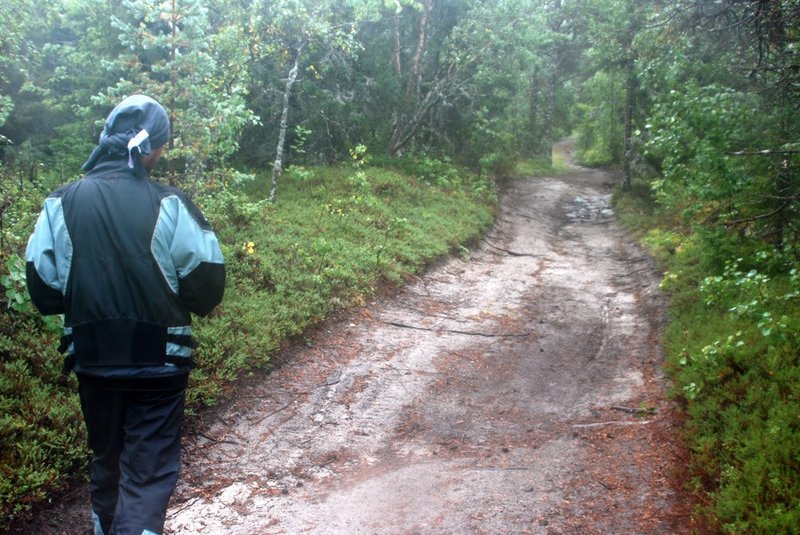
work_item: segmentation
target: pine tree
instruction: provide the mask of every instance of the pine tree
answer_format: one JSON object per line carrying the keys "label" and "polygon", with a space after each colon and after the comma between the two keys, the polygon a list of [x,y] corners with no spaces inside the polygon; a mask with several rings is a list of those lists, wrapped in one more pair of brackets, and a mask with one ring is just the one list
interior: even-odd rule
{"label": "pine tree", "polygon": [[207,2],[196,0],[124,0],[122,9],[111,20],[126,51],[110,64],[111,69],[126,68],[127,75],[98,96],[98,100],[110,106],[129,94],[145,93],[160,101],[169,113],[173,131],[166,157],[169,164],[171,182],[175,182],[177,171],[182,170],[186,180],[194,184],[205,178],[210,167],[221,165],[238,147],[237,137],[245,124],[258,120],[245,103],[246,73],[219,61],[214,53],[228,48],[231,34],[215,33],[208,20]]}

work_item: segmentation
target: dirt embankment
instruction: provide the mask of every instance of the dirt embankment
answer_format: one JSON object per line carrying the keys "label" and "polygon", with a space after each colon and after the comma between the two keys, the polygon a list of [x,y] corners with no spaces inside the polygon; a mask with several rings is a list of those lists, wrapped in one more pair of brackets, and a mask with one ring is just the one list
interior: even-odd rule
{"label": "dirt embankment", "polygon": [[290,349],[272,374],[247,381],[228,405],[207,418],[186,442],[183,475],[166,523],[171,534],[411,534],[415,533],[676,534],[691,533],[691,504],[680,489],[687,457],[679,441],[676,413],[666,397],[657,337],[665,312],[651,261],[618,228],[609,204],[612,180],[605,172],[576,169],[573,174],[513,182],[504,194],[498,224],[469,258],[454,259],[432,270],[393,298],[377,301],[310,335],[307,346]]}

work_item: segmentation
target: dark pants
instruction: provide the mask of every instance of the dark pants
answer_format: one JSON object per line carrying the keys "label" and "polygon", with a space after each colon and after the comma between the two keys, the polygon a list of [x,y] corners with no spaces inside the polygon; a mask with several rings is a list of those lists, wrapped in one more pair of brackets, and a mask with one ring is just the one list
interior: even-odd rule
{"label": "dark pants", "polygon": [[[89,445],[93,453],[90,470],[91,501],[96,524],[96,535],[137,535],[162,532],[169,499],[176,486],[180,464],[180,435],[184,406],[185,389],[165,391],[132,391],[106,390],[94,382],[90,385],[81,380],[79,389],[80,399],[88,434]],[[97,531],[98,520],[102,532]]]}

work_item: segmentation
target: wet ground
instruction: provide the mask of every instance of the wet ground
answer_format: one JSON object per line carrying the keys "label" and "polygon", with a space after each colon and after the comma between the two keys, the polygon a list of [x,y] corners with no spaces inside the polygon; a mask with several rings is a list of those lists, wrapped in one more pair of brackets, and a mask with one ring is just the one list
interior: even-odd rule
{"label": "wet ground", "polygon": [[382,298],[325,325],[277,357],[274,372],[245,380],[232,401],[203,417],[186,441],[183,475],[168,515],[168,534],[524,534],[691,534],[691,501],[681,489],[688,457],[678,438],[680,421],[667,396],[657,338],[666,312],[652,261],[619,229],[609,202],[613,179],[606,172],[577,169],[571,174],[515,181],[505,187],[498,224],[469,255],[438,265],[393,297]]}
{"label": "wet ground", "polygon": [[468,258],[454,259],[430,271],[397,296],[370,304],[313,335],[305,348],[295,348],[271,376],[253,381],[186,449],[186,473],[167,521],[171,533],[303,533],[338,534],[487,533],[688,533],[691,527],[679,486],[686,456],[677,440],[675,413],[666,400],[657,337],[665,313],[652,263],[618,228],[610,205],[611,177],[602,171],[577,170],[573,174],[513,182],[504,194],[498,225]]}

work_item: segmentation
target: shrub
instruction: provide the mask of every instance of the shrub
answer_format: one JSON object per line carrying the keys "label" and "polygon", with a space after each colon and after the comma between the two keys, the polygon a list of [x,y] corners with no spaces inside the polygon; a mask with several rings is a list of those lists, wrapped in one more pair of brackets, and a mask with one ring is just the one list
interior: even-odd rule
{"label": "shrub", "polygon": [[800,267],[792,250],[778,250],[759,242],[718,232],[701,231],[687,236],[685,231],[651,229],[643,241],[667,270],[660,286],[670,295],[670,321],[663,338],[675,395],[684,401],[688,418],[684,434],[691,451],[696,487],[710,496],[705,514],[726,533],[795,533],[800,520],[800,345]]}
{"label": "shrub", "polygon": [[73,392],[76,381],[61,374],[61,357],[56,351],[57,337],[48,331],[38,319],[12,310],[2,310],[0,314],[0,518],[11,520],[28,510],[31,505],[43,500],[51,493],[64,487],[76,471],[82,471],[87,455],[79,404]]}

